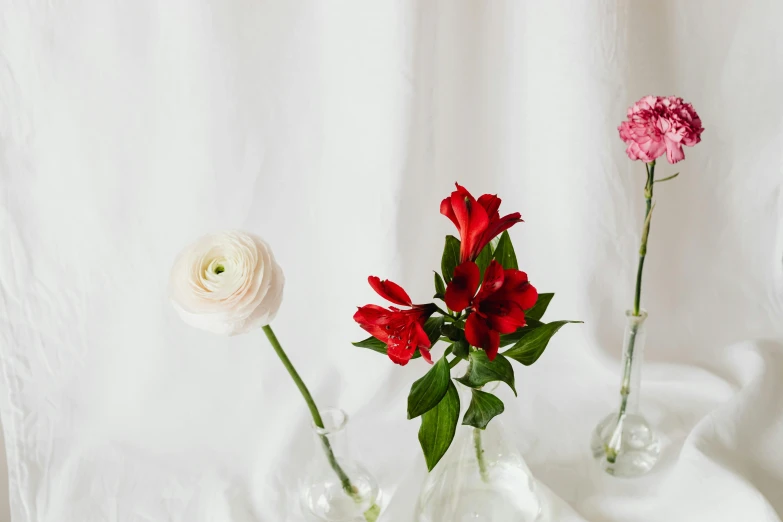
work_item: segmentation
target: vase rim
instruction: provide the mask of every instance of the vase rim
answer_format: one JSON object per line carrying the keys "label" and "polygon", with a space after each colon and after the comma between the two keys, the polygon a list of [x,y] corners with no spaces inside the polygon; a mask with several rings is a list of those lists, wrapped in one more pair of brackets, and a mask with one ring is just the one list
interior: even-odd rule
{"label": "vase rim", "polygon": [[312,423],[312,428],[318,436],[332,435],[341,431],[344,429],[348,421],[348,414],[343,410],[339,408],[333,408],[325,408],[320,411],[324,427],[323,428],[319,427]]}
{"label": "vase rim", "polygon": [[648,316],[646,309],[640,307],[639,311],[639,315],[635,315],[633,310],[630,309],[626,310],[626,314],[624,315],[630,319],[643,320],[647,318]]}

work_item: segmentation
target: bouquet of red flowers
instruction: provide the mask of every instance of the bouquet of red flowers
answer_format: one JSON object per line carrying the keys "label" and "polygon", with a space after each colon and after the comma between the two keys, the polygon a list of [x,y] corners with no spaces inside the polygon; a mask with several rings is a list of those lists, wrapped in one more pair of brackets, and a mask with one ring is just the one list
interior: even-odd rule
{"label": "bouquet of red flowers", "polygon": [[[516,394],[512,359],[528,367],[536,362],[545,350],[551,338],[568,320],[545,323],[541,320],[554,294],[538,292],[518,266],[508,229],[522,221],[519,212],[500,217],[499,210],[501,200],[495,195],[486,194],[476,199],[463,187],[457,184],[457,189],[441,202],[440,212],[451,220],[459,231],[459,238],[447,235],[441,263],[441,272],[434,275],[435,298],[444,302],[447,310],[434,303],[414,304],[406,291],[394,282],[370,275],[369,283],[379,295],[394,305],[387,308],[371,304],[359,308],[353,319],[372,336],[353,345],[386,354],[393,362],[402,365],[420,357],[432,365],[429,371],[412,385],[408,400],[408,419],[422,417],[419,439],[428,468],[432,470],[451,445],[460,417],[460,400],[450,370],[463,360],[468,362],[467,371],[455,381],[472,389],[472,399],[461,423],[483,430],[492,419],[504,411],[502,400],[480,388],[493,381],[504,381]],[[447,344],[442,356],[434,363],[432,351],[439,340]]]}

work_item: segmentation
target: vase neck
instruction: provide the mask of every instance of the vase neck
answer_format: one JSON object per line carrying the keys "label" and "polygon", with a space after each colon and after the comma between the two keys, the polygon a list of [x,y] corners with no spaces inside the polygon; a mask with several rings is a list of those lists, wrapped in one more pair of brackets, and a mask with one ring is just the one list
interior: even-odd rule
{"label": "vase neck", "polygon": [[634,315],[633,310],[626,310],[626,314],[625,312],[628,327],[633,326],[643,327],[645,323],[648,316],[647,311],[641,308],[638,315]]}
{"label": "vase neck", "polygon": [[327,441],[335,453],[344,454],[348,451],[347,436],[347,428],[349,417],[343,410],[336,408],[327,408],[320,411],[323,427],[313,425],[312,429],[320,445]]}
{"label": "vase neck", "polygon": [[625,311],[627,320],[623,342],[622,365],[624,369],[623,386],[628,388],[626,413],[633,414],[638,413],[641,382],[641,371],[644,359],[644,354],[646,339],[646,331],[645,324],[647,317],[647,312],[642,309],[638,315],[634,315],[632,310]]}
{"label": "vase neck", "polygon": [[451,447],[444,459],[446,465],[457,463],[459,467],[465,467],[476,470],[480,468],[479,461],[481,455],[484,461],[482,465],[487,468],[494,467],[499,460],[508,463],[513,462],[515,466],[527,469],[527,465],[502,421],[498,418],[494,418],[483,430],[468,426],[458,426],[456,435]]}

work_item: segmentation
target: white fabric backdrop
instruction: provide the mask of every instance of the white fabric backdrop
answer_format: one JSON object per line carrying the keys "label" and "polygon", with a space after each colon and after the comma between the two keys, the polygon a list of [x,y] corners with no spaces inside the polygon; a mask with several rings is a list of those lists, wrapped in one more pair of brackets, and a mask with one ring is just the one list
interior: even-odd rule
{"label": "white fabric backdrop", "polygon": [[[287,276],[286,298],[275,328],[322,405],[339,405],[350,413],[354,444],[386,488],[384,522],[408,522],[425,469],[416,440],[417,423],[404,419],[409,384],[426,369],[418,362],[403,368],[348,343],[363,336],[350,318],[356,305],[378,301],[365,282],[369,273],[391,278],[406,287],[416,299],[428,298],[444,235],[452,229],[437,207],[457,179],[475,192],[499,193],[506,211],[519,210],[527,221],[512,230],[521,263],[539,289],[558,293],[547,317],[584,319],[585,325],[562,330],[536,367],[518,370],[519,398],[506,397],[506,423],[518,432],[518,446],[550,495],[553,521],[780,521],[783,511],[783,138],[783,3],[748,0],[483,2],[265,2],[257,0],[0,1],[0,290],[1,410],[8,461],[13,522],[299,521],[290,489],[310,441],[306,410],[261,333],[224,340],[182,325],[165,300],[168,270],[178,249],[203,232],[236,226],[258,232],[270,242]],[[626,159],[615,129],[629,104],[647,93],[680,95],[693,103],[705,122],[703,140],[678,167],[662,166],[659,175],[681,171],[680,179],[658,186],[643,302],[650,314],[643,406],[666,436],[665,456],[653,474],[638,481],[618,481],[596,472],[586,449],[592,427],[616,403],[623,311],[630,305],[643,203],[643,166]]]}

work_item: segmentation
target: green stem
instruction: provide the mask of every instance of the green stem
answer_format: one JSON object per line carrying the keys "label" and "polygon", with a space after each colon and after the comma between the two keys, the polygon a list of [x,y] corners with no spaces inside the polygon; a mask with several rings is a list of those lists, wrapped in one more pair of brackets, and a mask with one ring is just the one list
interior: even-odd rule
{"label": "green stem", "polygon": [[[638,331],[638,323],[634,323],[631,327],[625,359],[623,378],[621,386],[621,402],[616,426],[609,443],[605,449],[608,462],[615,463],[622,444],[622,438],[623,424],[625,420],[631,381],[635,344]],[[633,314],[636,318],[640,316],[640,304],[643,269],[647,251],[647,244],[649,235],[651,218],[654,180],[655,160],[646,164],[647,180],[645,188],[646,212],[640,247],[634,299]]]}
{"label": "green stem", "polygon": [[634,316],[640,316],[640,303],[643,269],[647,251],[647,245],[650,228],[654,180],[655,160],[653,162],[646,164],[647,174],[647,182],[645,188],[646,212],[639,253],[639,258],[635,290],[634,305]]}
{"label": "green stem", "polygon": [[482,443],[481,434],[481,430],[477,428],[473,428],[473,436],[474,446],[480,474],[483,482],[489,483],[489,478]]}
{"label": "green stem", "polygon": [[[308,389],[284,351],[271,327],[268,325],[262,328],[272,346],[302,395],[310,411],[315,426],[323,430],[325,428],[322,418],[313,398]],[[329,440],[327,436],[322,434],[320,438],[329,463],[332,468],[335,472],[340,480],[343,488],[346,493],[356,500],[358,492],[351,483],[349,478],[337,461]]]}
{"label": "green stem", "polygon": [[444,316],[449,318],[453,318],[453,316],[449,313],[445,311],[436,304],[434,304],[436,310]]}
{"label": "green stem", "polygon": [[454,322],[458,321],[461,317],[461,313],[451,313],[446,311],[441,308],[436,304],[434,304],[435,307],[438,312],[443,315],[445,319]]}
{"label": "green stem", "polygon": [[[477,428],[473,428],[473,439],[475,452],[481,478],[484,483],[489,483],[489,479],[486,462],[483,449],[481,435],[481,430]],[[470,374],[473,364],[473,360],[469,358],[467,373],[465,374]]]}
{"label": "green stem", "polygon": [[631,379],[634,350],[638,328],[638,324],[634,323],[631,328],[625,360],[624,371],[621,389],[621,402],[616,425],[609,443],[606,448],[607,461],[611,463],[615,463],[622,444],[622,436],[628,401],[630,393],[630,384]]}

